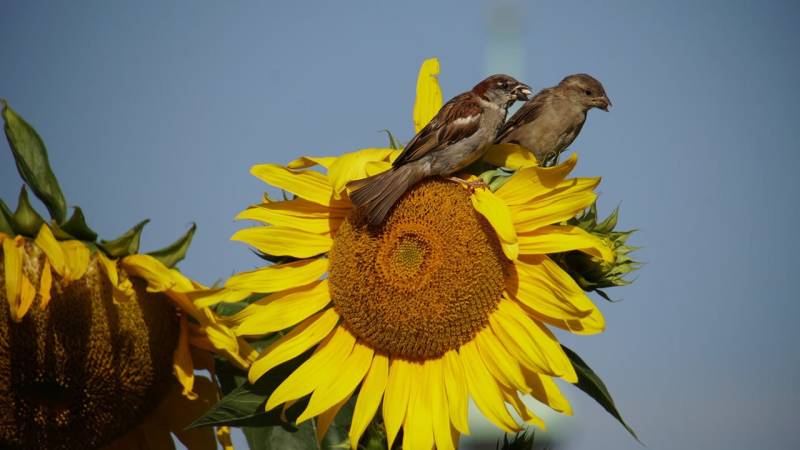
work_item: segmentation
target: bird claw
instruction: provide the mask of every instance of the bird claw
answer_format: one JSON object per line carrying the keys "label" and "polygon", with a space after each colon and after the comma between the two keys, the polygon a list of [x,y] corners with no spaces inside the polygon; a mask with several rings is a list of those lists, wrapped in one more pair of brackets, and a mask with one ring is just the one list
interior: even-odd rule
{"label": "bird claw", "polygon": [[471,181],[464,180],[460,178],[453,176],[455,177],[449,177],[446,179],[460,184],[470,191],[470,193],[474,193],[478,188],[488,189],[489,185],[480,179],[475,180]]}

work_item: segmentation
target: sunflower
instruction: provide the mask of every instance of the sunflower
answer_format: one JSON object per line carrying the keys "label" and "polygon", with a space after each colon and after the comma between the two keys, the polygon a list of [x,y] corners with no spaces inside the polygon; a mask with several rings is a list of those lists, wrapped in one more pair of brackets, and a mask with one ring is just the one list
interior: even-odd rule
{"label": "sunflower", "polygon": [[[74,448],[153,449],[173,449],[172,432],[190,449],[217,449],[212,430],[183,430],[217,400],[217,391],[210,379],[194,376],[195,369],[212,370],[211,353],[217,352],[246,368],[249,347],[216,320],[209,310],[196,307],[187,296],[190,291],[205,287],[191,280],[172,267],[184,254],[194,232],[194,225],[184,237],[166,249],[148,254],[138,254],[139,237],[146,220],[114,241],[98,241],[79,208],[65,221],[65,201],[47,161],[47,153],[36,131],[6,105],[2,105],[6,131],[21,176],[49,209],[53,220],[47,223],[31,206],[24,186],[14,214],[0,200],[0,304],[8,306],[0,308],[0,447],[6,449],[70,449]],[[231,446],[223,428],[219,436],[226,448]]]}
{"label": "sunflower", "polygon": [[[403,449],[456,448],[461,433],[469,434],[467,406],[469,397],[492,423],[508,433],[522,430],[510,407],[525,424],[545,425],[521,400],[527,394],[560,413],[571,414],[571,407],[553,380],[558,377],[575,384],[576,372],[549,325],[582,335],[603,331],[603,316],[572,278],[547,255],[577,250],[609,262],[615,255],[601,239],[565,222],[595,202],[598,178],[566,178],[577,162],[575,156],[555,167],[539,168],[530,153],[518,146],[506,145],[493,148],[486,161],[515,171],[491,183],[491,188],[467,189],[460,184],[438,179],[423,181],[406,193],[380,228],[370,228],[348,198],[347,183],[388,169],[400,150],[392,148],[371,148],[335,157],[302,157],[284,166],[273,164],[254,165],[250,173],[270,185],[293,194],[292,198],[276,201],[265,195],[263,202],[245,210],[236,217],[265,224],[238,231],[231,239],[244,242],[278,263],[232,276],[223,287],[198,294],[197,306],[240,301],[258,293],[262,297],[226,320],[238,336],[250,337],[285,331],[276,341],[263,350],[247,372],[251,384],[274,368],[309,351],[314,352],[266,398],[266,411],[308,398],[297,424],[316,417],[319,439],[342,406],[356,395],[349,438],[353,450],[380,408],[390,449],[402,428]],[[437,60],[427,60],[420,71],[414,115],[415,129],[420,130],[441,106]]]}

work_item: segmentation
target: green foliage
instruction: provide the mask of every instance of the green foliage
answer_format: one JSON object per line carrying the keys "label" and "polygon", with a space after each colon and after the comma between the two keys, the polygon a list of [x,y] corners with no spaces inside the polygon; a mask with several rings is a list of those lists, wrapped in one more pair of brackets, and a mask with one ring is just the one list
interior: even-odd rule
{"label": "green foliage", "polygon": [[515,434],[510,441],[507,434],[503,436],[502,448],[499,442],[495,448],[499,450],[534,450],[534,431],[524,431],[524,432]]}
{"label": "green foliage", "polygon": [[116,258],[134,254],[138,251],[140,243],[141,234],[144,227],[151,220],[145,219],[137,224],[119,237],[111,241],[101,240],[99,246],[110,256]]}
{"label": "green foliage", "polygon": [[183,260],[196,231],[196,224],[193,223],[189,230],[182,236],[172,244],[159,250],[147,253],[149,255],[159,260],[167,267],[174,267],[179,261]]}
{"label": "green foliage", "polygon": [[19,174],[36,195],[46,206],[51,216],[57,223],[61,223],[65,218],[66,212],[66,201],[56,178],[50,166],[45,145],[35,129],[31,126],[2,100],[2,115],[5,122],[5,133],[15,159]]}
{"label": "green foliage", "polygon": [[76,206],[74,210],[73,214],[67,222],[61,225],[55,225],[53,228],[55,236],[60,239],[76,239],[89,242],[94,242],[97,238],[97,233],[92,230],[87,224],[81,208]]}
{"label": "green foliage", "polygon": [[13,216],[13,221],[12,225],[17,234],[31,236],[35,236],[44,222],[43,218],[37,213],[30,203],[27,193],[27,189],[23,186],[20,193],[17,208]]}
{"label": "green foliage", "polygon": [[576,386],[587,394],[600,404],[603,408],[619,421],[623,426],[637,441],[641,443],[638,437],[634,431],[623,419],[605,385],[598,375],[572,350],[562,345],[563,349],[569,358],[578,376],[578,381]]}
{"label": "green foliage", "polygon": [[577,226],[598,237],[608,244],[615,254],[615,261],[610,264],[579,251],[574,251],[552,255],[551,258],[563,268],[578,284],[583,290],[596,292],[605,299],[611,301],[611,298],[602,290],[606,288],[631,284],[625,277],[632,272],[640,268],[641,264],[631,258],[630,253],[638,248],[627,245],[627,241],[631,234],[637,230],[621,231],[615,230],[619,213],[618,207],[604,220],[598,223],[595,203],[580,216],[568,221],[569,225]]}
{"label": "green foliage", "polygon": [[403,147],[403,146],[398,142],[394,136],[388,129],[383,129],[385,130],[380,130],[386,133],[389,141],[389,147],[396,150],[404,148]]}

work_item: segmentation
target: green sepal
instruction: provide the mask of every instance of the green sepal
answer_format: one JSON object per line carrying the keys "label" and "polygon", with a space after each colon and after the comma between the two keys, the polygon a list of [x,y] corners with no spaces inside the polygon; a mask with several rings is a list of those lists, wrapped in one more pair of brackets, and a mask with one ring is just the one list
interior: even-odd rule
{"label": "green sepal", "polygon": [[114,258],[119,258],[137,253],[139,248],[141,234],[144,227],[151,219],[145,219],[137,224],[133,227],[117,238],[111,241],[101,240],[99,245],[105,253]]}
{"label": "green sepal", "polygon": [[174,267],[177,263],[183,259],[190,245],[196,229],[196,224],[193,223],[189,230],[181,237],[177,241],[162,249],[147,253],[149,255],[159,260],[166,266],[170,268]]}
{"label": "green sepal", "polygon": [[45,204],[51,216],[56,222],[61,223],[66,217],[66,201],[56,178],[50,166],[45,145],[35,129],[10,108],[5,100],[0,100],[2,104],[2,115],[5,122],[5,133],[13,154],[19,174],[32,190],[37,197]]}
{"label": "green sepal", "polygon": [[642,443],[632,428],[624,421],[615,404],[606,386],[600,378],[574,351],[563,345],[561,346],[571,362],[576,372],[578,379],[576,386],[596,401],[609,413],[619,421],[622,426],[626,429],[637,442]]}
{"label": "green sepal", "polygon": [[5,203],[0,198],[0,232],[13,236],[17,233],[15,233],[12,225],[13,221],[13,217],[9,209]]}
{"label": "green sepal", "polygon": [[13,216],[13,224],[15,231],[19,234],[31,237],[36,236],[39,230],[44,223],[44,219],[37,213],[30,203],[25,186],[23,184],[19,197],[17,208]]}
{"label": "green sepal", "polygon": [[86,222],[85,217],[80,207],[76,206],[70,219],[66,222],[60,225],[53,226],[54,232],[59,239],[65,239],[57,234],[55,230],[65,233],[71,238],[83,241],[94,242],[97,238],[97,233],[90,228]]}
{"label": "green sepal", "polygon": [[396,139],[393,135],[388,129],[383,129],[385,130],[381,130],[381,131],[386,133],[388,137],[389,143],[390,148],[397,150],[402,149],[403,147]]}
{"label": "green sepal", "polygon": [[526,430],[520,433],[516,433],[510,441],[506,433],[503,437],[502,447],[501,448],[499,440],[496,446],[496,450],[534,450],[534,432]]}

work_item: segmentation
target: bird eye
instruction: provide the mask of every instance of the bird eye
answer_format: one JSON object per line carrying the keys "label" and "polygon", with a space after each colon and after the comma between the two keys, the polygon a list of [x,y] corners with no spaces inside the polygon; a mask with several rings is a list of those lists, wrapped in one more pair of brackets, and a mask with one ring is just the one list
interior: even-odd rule
{"label": "bird eye", "polygon": [[500,88],[506,88],[508,85],[509,84],[505,81],[501,81],[498,83]]}
{"label": "bird eye", "polygon": [[587,96],[591,96],[592,95],[592,91],[587,89],[587,90],[584,91]]}

